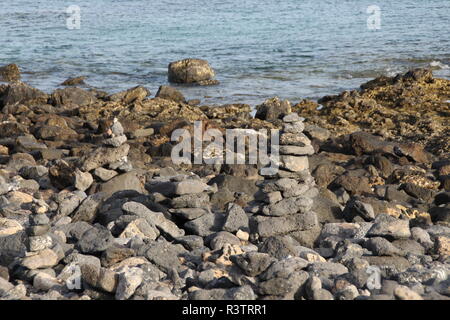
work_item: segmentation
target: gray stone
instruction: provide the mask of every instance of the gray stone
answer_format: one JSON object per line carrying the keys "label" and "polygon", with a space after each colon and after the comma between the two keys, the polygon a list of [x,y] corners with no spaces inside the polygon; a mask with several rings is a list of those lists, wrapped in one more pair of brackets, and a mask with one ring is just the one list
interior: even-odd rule
{"label": "gray stone", "polygon": [[401,220],[391,216],[387,214],[379,214],[374,221],[374,224],[368,232],[366,236],[373,237],[384,237],[390,239],[399,239],[410,238],[411,234],[409,227],[409,220]]}
{"label": "gray stone", "polygon": [[345,208],[343,212],[342,213],[346,221],[351,222],[352,222],[355,217],[357,216],[361,217],[366,221],[371,221],[375,219],[375,213],[373,208],[371,204],[365,203],[356,199],[350,199],[347,203]]}
{"label": "gray stone", "polygon": [[285,115],[282,119],[283,122],[288,123],[303,122],[305,119],[299,116],[297,113],[293,112],[292,113]]}
{"label": "gray stone", "polygon": [[292,172],[297,172],[309,169],[309,164],[308,157],[304,156],[295,156],[281,155],[280,158],[281,162],[280,163],[280,167],[284,169],[288,170]]}
{"label": "gray stone", "polygon": [[110,180],[119,174],[117,172],[113,170],[109,170],[101,167],[94,169],[94,175],[100,179],[105,182]]}
{"label": "gray stone", "polygon": [[140,193],[145,193],[143,185],[136,171],[131,171],[120,175],[113,178],[107,182],[102,184],[99,189],[99,192],[104,192],[109,196],[119,191],[128,190],[134,190]]}
{"label": "gray stone", "polygon": [[143,278],[143,271],[139,268],[125,268],[119,275],[117,288],[115,296],[116,300],[125,300],[131,297],[142,282]]}
{"label": "gray stone", "polygon": [[308,271],[320,277],[328,278],[335,277],[341,275],[342,275],[348,272],[348,269],[343,265],[338,263],[326,262],[314,262],[308,266]]}
{"label": "gray stone", "polygon": [[32,270],[37,269],[47,268],[55,266],[59,260],[58,256],[53,250],[49,249],[45,249],[35,253],[24,258],[21,263],[22,266]]}
{"label": "gray stone", "polygon": [[180,208],[178,209],[169,209],[169,213],[170,212],[176,216],[186,220],[193,220],[202,216],[205,214],[209,213],[209,210],[208,210],[201,208]]}
{"label": "gray stone", "polygon": [[311,141],[310,140],[305,134],[301,133],[281,133],[280,136],[280,145],[284,145],[297,146],[303,147],[311,145]]}
{"label": "gray stone", "polygon": [[265,271],[258,277],[262,280],[267,280],[275,278],[288,278],[292,273],[297,273],[306,268],[310,264],[307,260],[297,257],[288,257],[277,261],[271,264],[266,271]]}
{"label": "gray stone", "polygon": [[401,255],[404,253],[384,238],[379,237],[375,237],[368,240],[364,243],[364,247],[370,250],[374,255],[383,256],[388,256]]}
{"label": "gray stone", "polygon": [[305,127],[305,123],[304,125],[303,121],[298,121],[296,122],[288,123],[284,123],[283,128],[283,132],[288,133],[293,133],[295,134],[302,133]]}
{"label": "gray stone", "polygon": [[274,204],[269,205],[264,207],[262,211],[263,214],[273,216],[281,216],[292,215],[298,213],[305,213],[312,209],[313,204],[313,200],[309,198],[298,196],[300,197],[286,198]]}
{"label": "gray stone", "polygon": [[226,244],[229,244],[239,246],[241,243],[239,238],[232,234],[228,232],[224,231],[220,231],[211,235],[210,237],[205,238],[206,243],[210,242],[209,243],[209,247],[213,250],[219,250],[225,247]]}
{"label": "gray stone", "polygon": [[165,218],[164,214],[159,212],[154,212],[143,205],[139,203],[135,202],[127,202],[121,207],[125,211],[134,214],[146,219],[150,224],[155,226],[163,233],[168,235],[172,238],[176,238],[180,237],[184,235],[184,230],[180,229],[176,224],[169,220]]}
{"label": "gray stone", "polygon": [[29,216],[29,219],[30,225],[45,225],[49,224],[50,220],[46,214],[33,214]]}
{"label": "gray stone", "polygon": [[252,218],[252,222],[250,224],[252,230],[260,235],[260,236],[265,237],[284,234],[294,231],[310,230],[318,224],[317,216],[314,212],[310,211],[303,214],[299,214],[291,215],[283,217],[256,216]]}
{"label": "gray stone", "polygon": [[225,224],[223,226],[223,230],[230,232],[237,232],[239,229],[244,231],[249,230],[249,219],[247,215],[243,209],[239,205],[232,203],[234,204],[229,204],[226,214],[225,220]]}
{"label": "gray stone", "polygon": [[88,229],[89,230],[85,231],[78,242],[78,247],[82,253],[92,254],[96,254],[104,251],[113,244],[114,239],[111,234],[109,230],[102,226],[96,224],[96,227]]}
{"label": "gray stone", "polygon": [[127,137],[124,135],[120,135],[118,136],[112,137],[104,140],[103,143],[108,146],[111,146],[117,148],[124,144],[127,140]]}
{"label": "gray stone", "polygon": [[96,193],[89,196],[85,199],[83,201],[73,214],[72,219],[73,222],[81,221],[85,221],[91,223],[93,223],[96,218],[98,211],[104,200],[106,196],[104,193]]}
{"label": "gray stone", "polygon": [[103,166],[108,164],[117,162],[123,159],[128,154],[130,147],[128,144],[124,144],[117,148],[100,147],[89,153],[89,154],[82,158],[82,164],[80,170],[87,172]]}
{"label": "gray stone", "polygon": [[314,149],[311,145],[303,146],[293,146],[283,145],[279,147],[279,150],[280,154],[285,155],[289,155],[300,156],[311,155],[315,153]]}
{"label": "gray stone", "polygon": [[178,245],[174,245],[167,242],[159,241],[151,244],[146,251],[145,256],[160,269],[164,272],[167,273],[174,268],[178,271],[181,271],[182,267],[180,260],[181,257],[187,253],[183,246],[179,244]]}
{"label": "gray stone", "polygon": [[224,216],[221,214],[208,213],[198,218],[187,222],[186,222],[183,227],[187,231],[193,234],[198,235],[204,237],[209,235],[220,230],[224,223]]}
{"label": "gray stone", "polygon": [[26,247],[25,245],[27,237],[25,231],[20,231],[16,233],[5,237],[0,237],[0,265],[7,266],[17,257],[23,257],[26,251]]}
{"label": "gray stone", "polygon": [[251,252],[240,255],[231,256],[230,259],[233,263],[237,264],[244,272],[247,276],[254,277],[265,271],[272,263],[276,261],[276,260],[268,254],[255,252]]}
{"label": "gray stone", "polygon": [[208,188],[208,185],[200,180],[188,179],[190,180],[186,180],[176,183],[175,189],[175,193],[176,195],[195,194],[201,193]]}

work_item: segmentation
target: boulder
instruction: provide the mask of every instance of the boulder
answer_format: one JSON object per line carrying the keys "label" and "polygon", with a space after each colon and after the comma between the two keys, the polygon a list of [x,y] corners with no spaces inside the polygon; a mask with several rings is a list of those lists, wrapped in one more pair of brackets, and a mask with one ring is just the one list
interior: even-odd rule
{"label": "boulder", "polygon": [[196,59],[186,59],[178,61],[171,62],[168,67],[168,78],[169,82],[176,83],[184,83],[188,84],[195,83],[200,83],[204,81],[212,80],[215,75],[214,71],[206,60]]}

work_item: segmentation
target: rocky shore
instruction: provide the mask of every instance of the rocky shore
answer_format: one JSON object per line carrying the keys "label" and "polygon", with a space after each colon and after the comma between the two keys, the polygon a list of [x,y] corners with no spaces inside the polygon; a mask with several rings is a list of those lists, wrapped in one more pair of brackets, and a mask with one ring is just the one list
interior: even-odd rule
{"label": "rocky shore", "polygon": [[[188,100],[175,87],[161,86],[155,97],[142,85],[113,95],[89,87],[85,77],[70,78],[50,95],[21,82],[19,67],[10,65],[0,69],[0,127],[0,300],[95,300],[99,299],[138,300],[285,300],[450,300],[450,80],[434,78],[430,70],[418,69],[393,77],[380,77],[362,85],[360,89],[322,98],[318,101],[303,100],[296,104],[274,97],[259,104],[253,117],[252,107],[243,103],[209,107],[198,100]],[[278,129],[280,134],[280,169],[272,174],[263,173],[261,166],[248,164],[174,164],[170,155],[176,143],[170,139],[176,129],[194,130],[194,121],[201,121],[204,132],[208,129]],[[168,72],[170,82],[215,86],[214,71],[204,60],[188,59],[170,64]]]}

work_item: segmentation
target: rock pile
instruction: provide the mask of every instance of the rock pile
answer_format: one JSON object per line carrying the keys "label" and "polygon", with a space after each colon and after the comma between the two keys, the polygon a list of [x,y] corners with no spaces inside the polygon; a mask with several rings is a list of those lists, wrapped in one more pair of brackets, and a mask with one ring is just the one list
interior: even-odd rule
{"label": "rock pile", "polygon": [[[233,105],[192,107],[173,89],[162,88],[157,98],[147,99],[148,90],[139,86],[114,95],[68,87],[47,95],[18,81],[0,86],[0,259],[0,299],[247,299],[337,299],[341,300],[366,299],[450,299],[450,229],[449,160],[427,152],[418,144],[386,140],[364,131],[337,137],[290,112],[290,103],[271,98],[261,106],[260,120],[251,118],[249,105]],[[191,129],[193,120],[204,120],[204,128],[264,129],[280,129],[278,171],[268,173],[255,165],[174,165],[169,156],[173,144],[169,135],[177,128]],[[402,76],[387,86],[389,90],[413,81]],[[449,82],[428,80],[427,85],[440,87]],[[349,96],[328,100],[338,105]],[[385,88],[376,82],[373,88]]]}
{"label": "rock pile", "polygon": [[313,204],[313,199],[318,193],[314,180],[309,171],[309,166],[308,155],[314,154],[314,150],[309,139],[303,134],[304,126],[304,119],[299,117],[297,113],[291,113],[283,117],[283,128],[280,135],[280,143],[279,147],[280,159],[279,163],[280,167],[274,175],[260,183],[260,192],[257,197],[264,202],[259,211],[260,215],[255,215],[252,220],[255,228],[255,233],[262,237],[267,237],[286,234],[295,231],[306,231],[311,229],[318,225],[317,214],[312,210]]}

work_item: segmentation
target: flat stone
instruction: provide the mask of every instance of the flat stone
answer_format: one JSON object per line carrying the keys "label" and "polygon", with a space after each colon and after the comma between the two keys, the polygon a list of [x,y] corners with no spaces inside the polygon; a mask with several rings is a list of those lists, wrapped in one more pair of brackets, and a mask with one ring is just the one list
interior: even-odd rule
{"label": "flat stone", "polygon": [[23,228],[21,224],[15,220],[11,219],[3,218],[0,217],[0,237],[3,237],[12,235],[17,233],[18,232],[23,230]]}
{"label": "flat stone", "polygon": [[305,213],[311,209],[313,205],[313,201],[312,199],[300,196],[301,197],[286,198],[274,204],[268,205],[263,208],[262,212],[264,215],[275,216],[283,216],[290,215],[298,213]]}
{"label": "flat stone", "polygon": [[85,191],[86,190],[91,186],[93,182],[93,178],[91,174],[88,172],[83,172],[78,169],[75,170],[74,178],[75,182],[74,183],[75,188],[81,191]]}
{"label": "flat stone", "polygon": [[129,144],[124,144],[117,148],[100,147],[91,152],[86,156],[82,160],[81,170],[87,172],[106,165],[108,164],[117,162],[121,160],[126,156],[127,156],[130,148]]}
{"label": "flat stone", "polygon": [[311,145],[307,146],[296,146],[284,145],[280,145],[279,150],[280,154],[285,155],[291,155],[300,156],[311,155],[315,153],[314,149]]}
{"label": "flat stone", "polygon": [[250,224],[252,229],[262,237],[268,237],[276,235],[280,235],[288,233],[294,231],[298,231],[307,230],[311,229],[318,224],[317,216],[314,212],[310,211],[303,214],[298,214],[280,217],[258,216],[253,217]]}
{"label": "flat stone", "polygon": [[180,208],[178,209],[169,209],[169,213],[170,212],[176,216],[186,220],[193,220],[202,216],[205,214],[209,213],[209,211],[205,209],[201,208]]}
{"label": "flat stone", "polygon": [[111,146],[116,148],[121,146],[122,145],[127,141],[127,137],[125,135],[122,135],[118,136],[106,139],[102,142],[106,145]]}
{"label": "flat stone", "polygon": [[309,169],[309,164],[308,157],[304,156],[297,156],[281,155],[280,158],[281,162],[280,163],[280,167],[284,169],[288,170],[292,172],[297,172]]}
{"label": "flat stone", "polygon": [[149,209],[143,205],[139,203],[135,202],[126,202],[121,208],[125,211],[134,214],[146,219],[150,224],[155,226],[163,233],[168,235],[173,238],[177,238],[184,235],[184,230],[180,229],[175,223],[165,218],[164,214],[160,212],[155,212]]}
{"label": "flat stone", "polygon": [[199,180],[195,180],[191,179],[190,180],[186,180],[176,183],[175,189],[175,193],[176,195],[195,194],[201,193],[208,188],[207,184]]}
{"label": "flat stone", "polygon": [[100,167],[94,170],[93,174],[100,179],[105,182],[110,180],[114,177],[118,175],[118,173],[117,172],[113,170],[110,170]]}
{"label": "flat stone", "polygon": [[49,249],[45,249],[31,255],[27,256],[22,260],[21,265],[31,270],[37,269],[50,268],[54,266],[58,263],[59,259],[57,254],[53,250]]}
{"label": "flat stone", "polygon": [[403,220],[397,219],[389,215],[385,214],[379,214],[374,221],[374,224],[368,232],[366,236],[373,237],[384,237],[390,239],[397,239],[410,238],[411,234],[409,226],[409,220]]}

